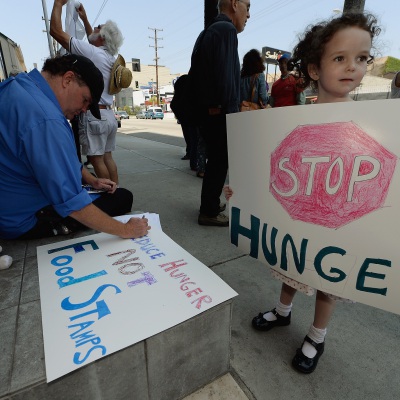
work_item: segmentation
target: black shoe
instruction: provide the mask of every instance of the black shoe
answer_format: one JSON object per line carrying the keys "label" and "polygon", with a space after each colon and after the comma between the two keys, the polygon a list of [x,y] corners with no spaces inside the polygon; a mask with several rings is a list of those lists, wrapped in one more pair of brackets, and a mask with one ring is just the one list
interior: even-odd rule
{"label": "black shoe", "polygon": [[225,215],[221,213],[214,217],[211,217],[200,213],[199,217],[198,218],[198,225],[215,226],[228,227],[229,225],[229,218]]}
{"label": "black shoe", "polygon": [[182,157],[181,160],[188,160],[191,158],[187,155],[186,155]]}
{"label": "black shoe", "polygon": [[302,348],[297,349],[296,354],[292,361],[292,366],[297,370],[301,372],[306,374],[311,373],[316,369],[318,361],[324,351],[324,346],[325,342],[319,344],[315,342],[306,335],[304,340],[311,344],[317,351],[317,354],[313,358],[309,358],[302,353]]}
{"label": "black shoe", "polygon": [[258,316],[254,317],[252,321],[252,326],[256,329],[262,331],[267,331],[277,326],[286,326],[290,324],[291,320],[291,313],[286,317],[284,317],[277,313],[275,307],[274,309],[270,311],[278,318],[274,321],[268,321],[262,316],[268,312],[268,311],[261,313],[258,314]]}

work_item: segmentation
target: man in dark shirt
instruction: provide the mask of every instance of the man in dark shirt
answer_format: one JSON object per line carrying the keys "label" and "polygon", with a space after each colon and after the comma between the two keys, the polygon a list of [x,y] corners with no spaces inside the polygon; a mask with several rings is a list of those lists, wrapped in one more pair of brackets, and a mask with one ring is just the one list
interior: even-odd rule
{"label": "man in dark shirt", "polygon": [[237,49],[238,45],[237,34],[244,30],[247,20],[250,16],[250,0],[219,0],[218,5],[219,14],[212,22],[199,36],[195,44],[192,56],[191,66],[196,82],[196,89],[199,101],[199,111],[202,115],[200,125],[200,132],[206,144],[207,154],[208,159],[203,180],[200,213],[198,220],[199,225],[229,226],[229,218],[222,213],[225,207],[220,205],[220,197],[226,177],[228,165],[226,114],[239,112],[240,84],[240,63]]}

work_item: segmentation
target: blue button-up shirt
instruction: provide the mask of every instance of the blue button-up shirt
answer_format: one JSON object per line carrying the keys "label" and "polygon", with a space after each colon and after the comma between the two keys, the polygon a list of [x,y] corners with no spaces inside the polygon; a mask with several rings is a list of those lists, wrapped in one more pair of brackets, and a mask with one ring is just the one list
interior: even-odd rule
{"label": "blue button-up shirt", "polygon": [[21,73],[17,77],[8,79],[0,84],[0,232],[0,238],[9,239],[15,238],[33,228],[37,221],[34,213],[48,205],[52,205],[62,217],[68,216],[71,212],[79,210],[91,203],[91,198],[81,185],[81,166],[76,155],[76,149],[71,128],[51,88],[39,72],[35,69],[28,74]]}

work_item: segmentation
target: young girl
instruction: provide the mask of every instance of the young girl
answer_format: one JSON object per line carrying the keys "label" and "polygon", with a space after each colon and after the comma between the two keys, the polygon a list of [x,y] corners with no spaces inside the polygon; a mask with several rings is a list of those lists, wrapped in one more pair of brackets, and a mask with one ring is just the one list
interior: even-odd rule
{"label": "young girl", "polygon": [[[370,55],[372,44],[372,40],[380,31],[373,16],[360,14],[346,14],[330,21],[313,26],[307,30],[302,39],[295,48],[289,64],[298,71],[305,87],[310,84],[315,86],[318,91],[317,103],[326,103],[352,101],[349,93],[359,85],[367,69],[367,65],[371,63],[374,58]],[[327,328],[337,300],[346,300],[317,290],[314,320],[301,346],[297,351],[292,361],[293,367],[302,373],[310,373],[314,371],[320,357],[323,353]],[[252,325],[256,330],[267,331],[278,326],[286,326],[290,324],[291,317],[292,301],[297,290],[310,295],[314,295],[314,289],[284,276],[274,270],[271,270],[274,277],[283,282],[279,300],[273,310],[260,313],[252,319]],[[232,194],[231,187],[225,187],[225,194],[228,200]]]}

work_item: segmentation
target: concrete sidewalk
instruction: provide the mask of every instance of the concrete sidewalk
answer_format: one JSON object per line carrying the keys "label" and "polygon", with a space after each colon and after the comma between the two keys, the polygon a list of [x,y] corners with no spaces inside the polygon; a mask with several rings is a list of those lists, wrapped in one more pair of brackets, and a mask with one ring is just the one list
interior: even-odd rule
{"label": "concrete sidewalk", "polygon": [[[158,213],[165,233],[194,256],[209,267],[240,294],[234,300],[232,320],[230,373],[186,398],[192,400],[212,399],[217,400],[255,399],[259,400],[292,399],[322,399],[326,400],[347,399],[357,400],[376,399],[396,399],[400,397],[400,316],[359,304],[339,304],[332,319],[326,341],[325,352],[316,371],[310,375],[302,375],[292,369],[291,360],[304,337],[313,318],[314,299],[301,294],[296,297],[292,314],[292,324],[288,327],[281,327],[266,333],[253,330],[249,322],[257,313],[273,307],[279,294],[280,284],[270,277],[267,267],[246,255],[230,244],[228,228],[198,226],[197,221],[202,180],[189,168],[189,162],[180,159],[184,153],[184,140],[175,140],[173,144],[154,139],[157,134],[135,135],[118,133],[117,148],[114,154],[119,168],[120,185],[131,190],[135,196],[133,209]],[[4,253],[28,259],[35,251],[35,243],[23,249],[19,248],[17,242],[3,242]],[[0,270],[0,305],[14,289],[11,280],[4,281]],[[7,326],[2,322],[0,329],[0,352],[9,338]],[[30,285],[39,285],[33,280]]]}

